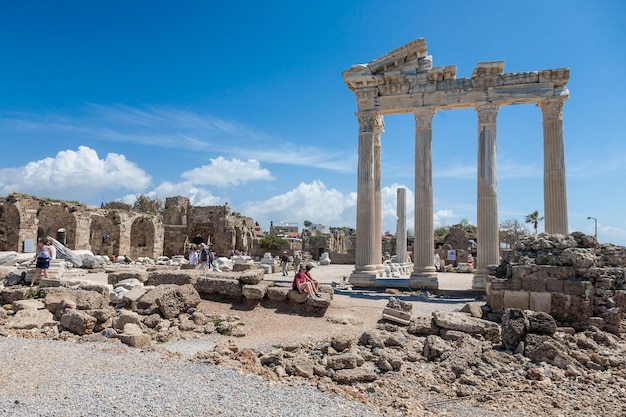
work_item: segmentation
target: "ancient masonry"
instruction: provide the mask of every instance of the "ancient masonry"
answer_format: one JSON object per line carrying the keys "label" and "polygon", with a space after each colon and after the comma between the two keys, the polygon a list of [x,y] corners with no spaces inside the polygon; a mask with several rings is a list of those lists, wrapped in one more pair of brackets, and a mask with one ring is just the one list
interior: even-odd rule
{"label": "ancient masonry", "polygon": [[377,277],[382,277],[381,250],[381,169],[380,154],[384,114],[414,113],[415,122],[415,222],[414,270],[411,275],[409,286],[416,289],[422,288],[437,289],[438,283],[434,266],[433,237],[434,230],[431,146],[432,136],[432,120],[436,111],[466,108],[475,108],[478,118],[477,225],[478,229],[477,268],[473,285],[475,289],[485,289],[487,282],[487,266],[499,263],[496,157],[496,120],[499,108],[504,105],[521,104],[536,104],[543,113],[544,155],[544,197],[545,229],[547,233],[568,234],[568,221],[562,124],[562,106],[570,94],[565,86],[569,78],[569,68],[563,68],[517,73],[503,73],[504,61],[478,62],[470,78],[456,78],[456,66],[434,67],[424,39],[417,39],[367,64],[355,65],[342,72],[344,80],[349,89],[355,93],[357,104],[358,131],[357,236],[355,269],[349,278],[353,284],[361,286],[375,286]]}
{"label": "ancient masonry", "polygon": [[132,258],[143,257],[156,258],[162,255],[171,256],[185,253],[191,243],[208,242],[218,255],[227,255],[234,250],[249,254],[253,246],[254,224],[252,219],[231,212],[228,206],[217,206],[197,207],[191,205],[187,197],[167,197],[163,213],[153,215],[117,209],[103,209],[65,202],[52,202],[27,195],[11,194],[0,202],[0,251],[30,252],[34,250],[34,243],[38,237],[53,236],[73,250],[89,250],[98,255],[126,255]]}

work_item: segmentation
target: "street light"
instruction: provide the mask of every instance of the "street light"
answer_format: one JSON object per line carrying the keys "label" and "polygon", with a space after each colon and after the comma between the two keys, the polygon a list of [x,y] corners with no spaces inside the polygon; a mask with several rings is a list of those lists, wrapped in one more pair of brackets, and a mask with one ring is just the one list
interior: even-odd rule
{"label": "street light", "polygon": [[588,216],[587,219],[592,220],[594,220],[594,229],[595,231],[594,236],[597,242],[597,219],[594,217]]}

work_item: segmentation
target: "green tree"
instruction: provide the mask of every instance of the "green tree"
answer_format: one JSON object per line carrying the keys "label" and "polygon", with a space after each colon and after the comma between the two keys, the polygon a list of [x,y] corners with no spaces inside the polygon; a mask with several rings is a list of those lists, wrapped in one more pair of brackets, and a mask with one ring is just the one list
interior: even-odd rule
{"label": "green tree", "polygon": [[312,222],[308,220],[304,220],[304,222],[303,223],[306,228],[308,228],[312,223]]}
{"label": "green tree", "polygon": [[528,234],[526,226],[516,219],[510,219],[504,221],[500,223],[499,228],[499,232],[500,242],[505,243],[510,246],[514,245],[522,236]]}
{"label": "green tree", "polygon": [[163,201],[156,199],[152,199],[148,196],[141,194],[136,199],[133,205],[133,210],[142,213],[157,213],[162,210],[163,206]]}
{"label": "green tree", "polygon": [[544,217],[539,217],[539,213],[536,209],[535,211],[525,216],[525,223],[529,224],[533,224],[532,225],[535,231],[535,235],[537,234],[538,228],[539,223],[544,220]]}
{"label": "green tree", "polygon": [[449,232],[450,228],[450,226],[439,226],[441,227],[437,227],[434,231],[434,239],[437,240],[444,241],[447,236]]}
{"label": "green tree", "polygon": [[270,251],[276,251],[280,249],[284,241],[281,237],[271,234],[273,235],[268,235],[260,239],[259,240],[259,245],[263,248]]}
{"label": "green tree", "polygon": [[102,208],[109,209],[129,210],[128,211],[132,210],[132,206],[128,204],[118,201],[111,201],[113,202],[108,202],[103,205]]}

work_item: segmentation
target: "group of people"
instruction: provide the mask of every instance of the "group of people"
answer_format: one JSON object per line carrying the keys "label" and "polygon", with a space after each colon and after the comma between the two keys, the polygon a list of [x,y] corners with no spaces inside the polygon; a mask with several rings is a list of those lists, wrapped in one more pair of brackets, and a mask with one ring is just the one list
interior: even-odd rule
{"label": "group of people", "polygon": [[36,262],[36,268],[34,273],[31,279],[30,287],[33,287],[39,276],[43,272],[44,277],[47,279],[49,278],[48,271],[50,264],[50,260],[56,259],[56,249],[52,243],[48,238],[47,240],[40,238],[37,242],[37,248],[36,248],[34,261]]}
{"label": "group of people", "polygon": [[300,291],[316,297],[321,297],[318,289],[319,285],[318,281],[312,278],[311,274],[311,270],[313,266],[309,264],[308,265],[300,264],[298,270],[298,271],[295,275],[292,285],[292,289]]}
{"label": "group of people", "polygon": [[191,265],[195,268],[200,267],[200,269],[211,269],[215,267],[215,255],[214,251],[210,250],[205,243],[200,243],[200,250],[191,249],[189,253],[189,261]]}

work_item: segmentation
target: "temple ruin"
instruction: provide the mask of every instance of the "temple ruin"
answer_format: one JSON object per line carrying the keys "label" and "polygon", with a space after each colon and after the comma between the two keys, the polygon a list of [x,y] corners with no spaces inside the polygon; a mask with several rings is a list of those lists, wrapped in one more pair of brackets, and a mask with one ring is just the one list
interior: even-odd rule
{"label": "temple ruin", "polygon": [[477,224],[478,232],[477,267],[473,282],[473,288],[485,290],[487,282],[487,265],[499,264],[499,251],[496,152],[496,120],[500,106],[518,104],[534,104],[542,109],[543,121],[544,155],[544,196],[545,232],[551,234],[568,234],[568,221],[562,121],[562,108],[570,93],[565,86],[569,78],[569,68],[563,68],[517,73],[504,73],[504,61],[478,62],[470,78],[456,78],[456,65],[434,67],[424,39],[417,39],[366,64],[354,65],[343,72],[344,82],[355,95],[357,103],[358,133],[357,235],[355,268],[349,281],[358,286],[373,287],[383,271],[381,260],[381,170],[380,153],[385,114],[413,113],[415,120],[415,220],[414,269],[410,277],[409,286],[414,289],[438,289],[438,282],[434,265],[432,159],[431,147],[433,115],[440,110],[475,108],[478,117]]}

